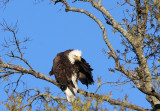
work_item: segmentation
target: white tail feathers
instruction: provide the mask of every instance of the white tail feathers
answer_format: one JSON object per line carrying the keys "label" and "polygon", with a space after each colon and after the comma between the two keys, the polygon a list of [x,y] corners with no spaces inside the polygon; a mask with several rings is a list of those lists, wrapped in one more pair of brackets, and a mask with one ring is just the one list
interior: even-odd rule
{"label": "white tail feathers", "polygon": [[68,88],[64,91],[66,95],[68,101],[70,102],[74,102],[75,98],[75,96],[69,88],[67,87]]}

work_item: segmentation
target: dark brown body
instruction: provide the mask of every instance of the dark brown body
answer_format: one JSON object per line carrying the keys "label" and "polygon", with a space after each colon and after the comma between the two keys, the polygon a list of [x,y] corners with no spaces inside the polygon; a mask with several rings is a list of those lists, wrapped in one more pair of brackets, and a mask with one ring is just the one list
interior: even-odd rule
{"label": "dark brown body", "polygon": [[73,82],[72,84],[71,78],[74,73],[77,74],[77,79],[81,81],[81,83],[86,85],[88,88],[88,85],[94,83],[92,73],[91,71],[93,70],[87,62],[82,58],[81,57],[81,61],[77,61],[73,64],[72,65],[68,58],[68,54],[73,50],[68,50],[64,52],[62,52],[57,54],[53,62],[53,66],[49,74],[49,75],[53,75],[54,73],[55,77],[55,78],[60,85],[60,88],[64,91],[68,85],[68,87],[70,86],[74,87]]}

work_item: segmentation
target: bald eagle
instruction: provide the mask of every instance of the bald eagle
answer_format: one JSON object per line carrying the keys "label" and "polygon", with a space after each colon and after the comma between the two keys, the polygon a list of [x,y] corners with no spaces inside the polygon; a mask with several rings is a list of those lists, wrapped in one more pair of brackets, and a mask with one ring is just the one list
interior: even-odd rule
{"label": "bald eagle", "polygon": [[92,74],[92,70],[93,70],[87,62],[81,57],[82,53],[80,50],[66,50],[66,51],[58,53],[54,59],[53,61],[53,65],[51,71],[49,73],[50,76],[54,74],[55,76],[56,81],[59,83],[61,89],[66,95],[67,99],[69,102],[73,102],[75,99],[75,94],[77,93],[78,87],[77,80],[80,80],[83,85],[84,83],[87,87],[88,89],[88,85],[94,83]]}

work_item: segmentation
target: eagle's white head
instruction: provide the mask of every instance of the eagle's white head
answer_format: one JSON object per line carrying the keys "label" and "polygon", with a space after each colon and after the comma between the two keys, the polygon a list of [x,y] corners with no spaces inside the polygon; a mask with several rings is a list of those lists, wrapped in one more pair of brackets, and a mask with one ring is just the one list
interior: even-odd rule
{"label": "eagle's white head", "polygon": [[80,50],[71,50],[73,51],[69,52],[68,57],[71,63],[74,64],[76,60],[81,61],[81,57],[82,53]]}

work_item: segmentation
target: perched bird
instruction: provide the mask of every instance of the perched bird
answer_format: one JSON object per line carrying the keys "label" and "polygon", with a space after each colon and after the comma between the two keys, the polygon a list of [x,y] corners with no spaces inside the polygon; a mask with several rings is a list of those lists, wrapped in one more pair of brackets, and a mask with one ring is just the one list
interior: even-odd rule
{"label": "perched bird", "polygon": [[94,83],[92,74],[92,70],[93,70],[87,62],[81,57],[82,53],[80,50],[66,50],[66,51],[58,53],[54,59],[53,61],[53,65],[51,71],[49,73],[50,76],[54,74],[55,76],[56,81],[59,83],[61,89],[66,95],[67,99],[69,102],[73,102],[75,99],[75,94],[77,93],[78,87],[78,81],[76,80],[80,80],[83,85],[84,83],[87,87],[88,89],[88,85]]}

